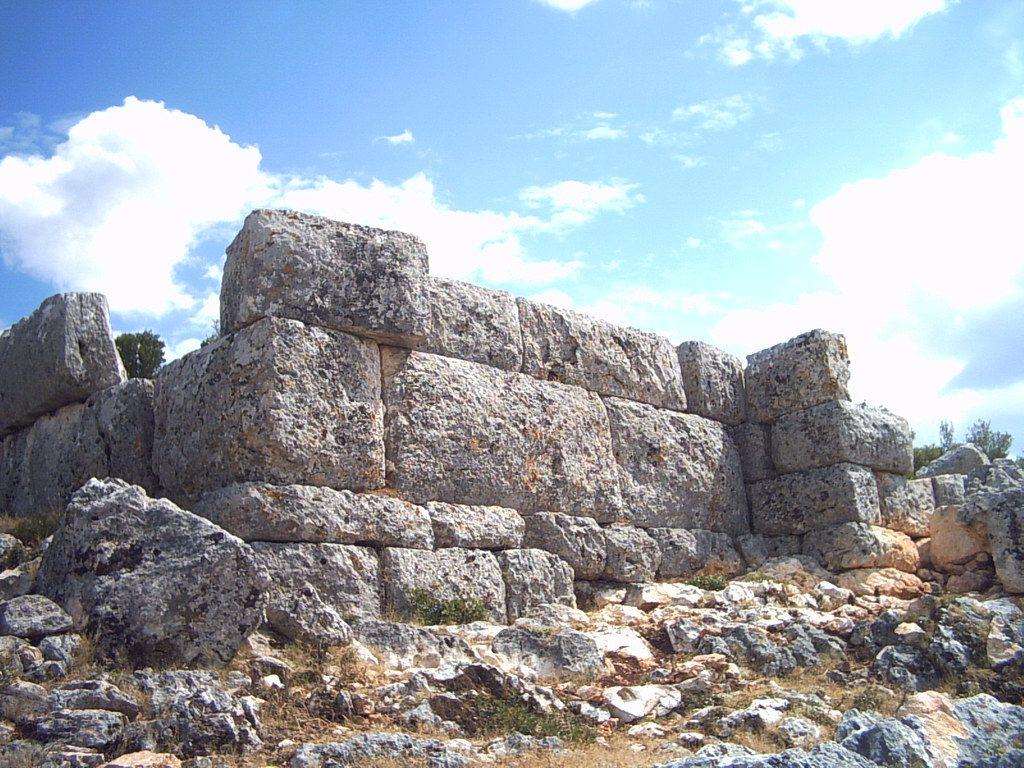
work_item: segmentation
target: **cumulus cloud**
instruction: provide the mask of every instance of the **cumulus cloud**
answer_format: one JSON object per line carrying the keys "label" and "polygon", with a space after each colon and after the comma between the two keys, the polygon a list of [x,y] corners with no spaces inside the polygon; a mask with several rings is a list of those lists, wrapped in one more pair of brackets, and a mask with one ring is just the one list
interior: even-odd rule
{"label": "cumulus cloud", "polygon": [[413,143],[415,139],[412,133],[408,128],[401,133],[393,135],[387,135],[378,137],[373,141],[378,142],[382,141],[392,145],[397,145],[409,143]]}
{"label": "cumulus cloud", "polygon": [[731,96],[694,103],[676,108],[672,114],[672,120],[692,122],[698,129],[705,131],[719,131],[733,128],[754,115],[754,105],[751,97],[743,94],[736,94]]}
{"label": "cumulus cloud", "polygon": [[571,180],[545,186],[532,186],[520,191],[520,200],[530,208],[547,208],[550,212],[549,225],[556,227],[578,226],[590,221],[602,212],[621,213],[644,201],[643,195],[637,191],[638,185],[616,180],[609,182],[585,182]]}
{"label": "cumulus cloud", "polygon": [[597,1],[595,0],[537,0],[541,3],[554,9],[570,13],[574,13]]}

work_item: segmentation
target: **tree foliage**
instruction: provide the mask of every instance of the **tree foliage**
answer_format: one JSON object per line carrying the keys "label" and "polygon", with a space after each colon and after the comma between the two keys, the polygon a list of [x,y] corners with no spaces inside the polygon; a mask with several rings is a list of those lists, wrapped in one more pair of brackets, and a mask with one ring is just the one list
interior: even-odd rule
{"label": "tree foliage", "polygon": [[165,345],[158,335],[148,329],[141,332],[120,334],[115,340],[116,346],[129,377],[135,378],[152,379],[163,364]]}
{"label": "tree foliage", "polygon": [[[968,428],[963,441],[957,441],[953,424],[948,421],[942,421],[939,426],[940,443],[914,447],[914,462],[915,472],[946,452],[965,443],[973,443],[992,460],[1007,457],[1013,441],[1012,434],[991,429],[991,421],[979,419]],[[1024,454],[1015,460],[1024,468]]]}

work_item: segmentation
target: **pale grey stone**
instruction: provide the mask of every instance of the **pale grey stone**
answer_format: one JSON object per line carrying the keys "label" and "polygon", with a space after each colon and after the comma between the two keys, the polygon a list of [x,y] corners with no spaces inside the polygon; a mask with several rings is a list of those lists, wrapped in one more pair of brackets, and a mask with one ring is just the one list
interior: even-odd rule
{"label": "pale grey stone", "polygon": [[430,516],[424,508],[389,496],[304,485],[274,485],[262,483],[239,483],[205,494],[193,510],[246,541],[357,544],[432,549],[434,542]]}
{"label": "pale grey stone", "polygon": [[750,483],[774,477],[776,473],[772,462],[769,441],[769,428],[765,425],[754,422],[747,422],[731,427],[728,431],[736,446],[740,458],[744,481]]}
{"label": "pale grey stone", "polygon": [[771,428],[771,446],[774,465],[781,472],[788,473],[846,462],[864,465],[880,471],[907,474],[913,470],[912,432],[906,420],[884,409],[834,400],[779,418]]}
{"label": "pale grey stone", "polygon": [[682,375],[688,411],[731,425],[739,425],[746,417],[746,399],[743,375],[743,365],[740,359],[703,342],[690,340],[679,345],[676,349]]}
{"label": "pale grey stone", "polygon": [[153,465],[164,489],[171,498],[193,503],[205,492],[236,482],[257,481],[281,484],[299,483],[362,491],[383,486],[383,444],[379,354],[375,344],[340,332],[307,326],[294,320],[263,319],[165,366],[157,376],[155,404],[156,422]]}
{"label": "pale grey stone", "polygon": [[50,690],[49,701],[51,708],[76,710],[96,709],[120,713],[133,720],[139,713],[140,709],[134,698],[116,686],[104,680],[77,680],[64,683]]}
{"label": "pale grey stone", "polygon": [[28,729],[34,739],[44,742],[64,744],[101,750],[109,750],[116,746],[121,738],[127,719],[124,714],[95,709],[63,710],[48,713],[33,721]]}
{"label": "pale grey stone", "polygon": [[829,528],[812,531],[803,538],[802,553],[815,558],[828,570],[836,572],[858,568],[893,568],[910,573],[915,573],[919,565],[919,555],[911,539],[905,534],[862,523],[848,522]]}
{"label": "pale grey stone", "polygon": [[93,393],[124,381],[125,373],[115,346],[105,297],[95,293],[65,293],[49,297],[31,314],[0,334],[0,435],[30,424],[38,417],[71,403],[84,401]]}
{"label": "pale grey stone", "polygon": [[19,564],[15,567],[0,572],[0,601],[32,592],[34,585],[36,573],[41,559],[37,557],[32,560]]}
{"label": "pale grey stone", "polygon": [[986,454],[974,444],[968,443],[953,448],[918,471],[915,475],[920,478],[954,474],[967,475],[973,471],[989,465],[991,462]]}
{"label": "pale grey stone", "polygon": [[990,506],[988,514],[989,538],[997,577],[1008,592],[1024,593],[1024,488],[1001,493],[997,502]]}
{"label": "pale grey stone", "polygon": [[604,572],[606,557],[606,549],[603,531],[597,522],[591,518],[553,513],[539,513],[526,516],[524,546],[541,549],[553,553],[570,565],[578,579],[591,579],[600,578]]}
{"label": "pale grey stone", "polygon": [[377,553],[371,548],[353,545],[256,542],[252,546],[257,562],[269,576],[271,586],[268,597],[268,613],[278,610],[284,613],[294,613],[293,605],[303,597],[316,608],[316,599],[307,597],[312,590],[323,604],[336,612],[343,619],[359,616],[379,617],[384,593]]}
{"label": "pale grey stone", "polygon": [[775,558],[799,555],[801,551],[801,537],[798,535],[780,535],[776,536],[764,536],[765,547],[769,558]]}
{"label": "pale grey stone", "polygon": [[535,633],[519,627],[510,627],[498,633],[492,644],[493,651],[529,668],[540,677],[592,677],[604,671],[604,658],[595,641],[586,635],[573,629],[563,628],[556,632]]}
{"label": "pale grey stone", "polygon": [[876,476],[880,500],[881,525],[917,538],[929,536],[930,522],[935,509],[935,500],[931,478],[908,480],[904,476],[879,471]]}
{"label": "pale grey stone", "polygon": [[266,623],[275,631],[292,641],[315,647],[346,645],[352,641],[352,630],[336,607],[326,603],[317,589],[307,582],[299,586],[290,583],[284,588],[279,588],[269,601],[266,611]]}
{"label": "pale grey stone", "polygon": [[738,452],[724,427],[717,422],[692,414],[683,414],[621,399],[607,399],[605,403],[611,428],[612,444],[619,472],[625,517],[642,527],[674,527],[713,530],[737,535],[748,531],[747,506]]}
{"label": "pale grey stone", "polygon": [[123,656],[137,663],[221,663],[229,660],[262,616],[265,582],[248,545],[206,520],[176,507],[167,500],[150,500],[142,489],[115,479],[89,481],[74,496],[41,561],[36,588],[65,608],[78,626],[91,634],[103,655]]}
{"label": "pale grey stone", "polygon": [[604,578],[610,581],[623,582],[648,582],[654,580],[660,564],[661,556],[657,543],[644,529],[633,526],[615,525],[604,529],[607,550],[607,554]]}
{"label": "pale grey stone", "polygon": [[931,477],[934,497],[936,507],[963,504],[965,499],[966,476],[959,474],[944,474]]}
{"label": "pale grey stone", "polygon": [[576,605],[573,587],[573,569],[556,555],[537,549],[516,549],[496,553],[506,589],[508,619],[510,623],[524,615],[533,607],[544,604]]}
{"label": "pale grey stone", "polygon": [[151,493],[158,491],[158,482],[152,468],[152,456],[154,433],[154,381],[145,379],[131,379],[123,383],[95,393],[86,401],[81,432],[77,439],[79,452],[85,442],[92,442],[90,453],[102,454],[105,458],[105,472],[84,477],[74,490],[92,476],[105,476],[116,477],[144,488]]}
{"label": "pale grey stone", "polygon": [[415,599],[421,595],[441,601],[457,599],[479,601],[486,609],[493,620],[503,623],[507,620],[506,594],[500,566],[495,554],[487,551],[452,548],[429,551],[394,548],[385,548],[381,557],[382,578],[385,586],[385,608],[401,616],[415,616]]}
{"label": "pale grey stone", "polygon": [[477,549],[515,549],[522,546],[525,524],[521,515],[514,510],[495,506],[471,506],[434,502],[430,502],[425,505],[432,523],[435,545],[439,548],[459,547]]}
{"label": "pale grey stone", "polygon": [[839,465],[784,475],[749,485],[752,530],[772,536],[800,534],[846,522],[878,523],[880,516],[878,492],[873,473],[866,468],[850,464]]}
{"label": "pale grey stone", "polygon": [[58,605],[48,598],[38,594],[30,594],[12,598],[0,603],[0,635],[10,635],[34,640],[38,640],[47,636],[69,632],[73,627],[72,617]]}
{"label": "pale grey stone", "polygon": [[25,548],[21,541],[12,535],[5,533],[0,533],[0,570],[4,570],[15,567],[25,559],[27,553]]}
{"label": "pale grey stone", "polygon": [[620,397],[670,409],[685,410],[687,404],[676,354],[668,340],[658,335],[611,324],[577,312],[518,298],[519,313],[523,339],[523,372],[542,379],[559,381],[588,389],[602,395]]}
{"label": "pale grey stone", "polygon": [[243,227],[228,248],[221,291],[221,331],[228,334],[265,317],[282,317],[366,336],[392,343],[421,344],[427,332],[429,316],[425,288],[428,269],[427,250],[420,240],[409,234],[344,223],[291,211],[256,210],[247,217]]}
{"label": "pale grey stone", "polygon": [[424,353],[384,350],[388,485],[413,502],[443,501],[451,503],[508,507],[524,513],[555,511],[615,520],[620,504],[606,413],[597,395],[553,382],[542,382],[525,375],[501,371],[478,364]]}
{"label": "pale grey stone", "polygon": [[[749,533],[736,538],[736,547],[739,552],[750,569],[755,569],[767,560],[769,556],[767,542],[767,538],[762,534]],[[799,552],[799,543],[796,549]]]}
{"label": "pale grey stone", "polygon": [[693,530],[670,528],[652,528],[647,531],[657,544],[661,554],[657,575],[659,579],[683,578],[699,574],[719,574],[731,576],[744,571],[744,560],[736,550],[730,537],[726,534],[697,529]]}
{"label": "pale grey stone", "polygon": [[496,291],[459,281],[430,277],[424,284],[429,315],[424,351],[484,364],[510,371],[520,371],[523,360],[523,343],[516,300],[511,294],[503,291]]}
{"label": "pale grey stone", "polygon": [[788,341],[748,356],[745,379],[748,409],[752,420],[769,424],[780,416],[833,400],[848,400],[849,360],[845,339],[842,335],[827,332],[819,329],[798,336]]}

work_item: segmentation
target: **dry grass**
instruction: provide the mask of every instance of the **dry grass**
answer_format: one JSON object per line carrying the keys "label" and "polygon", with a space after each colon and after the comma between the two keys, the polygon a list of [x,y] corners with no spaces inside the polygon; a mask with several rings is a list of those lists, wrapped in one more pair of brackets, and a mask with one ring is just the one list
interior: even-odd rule
{"label": "dry grass", "polygon": [[61,519],[62,512],[15,517],[7,515],[0,516],[0,533],[6,533],[14,536],[27,546],[32,547],[37,545],[53,533]]}

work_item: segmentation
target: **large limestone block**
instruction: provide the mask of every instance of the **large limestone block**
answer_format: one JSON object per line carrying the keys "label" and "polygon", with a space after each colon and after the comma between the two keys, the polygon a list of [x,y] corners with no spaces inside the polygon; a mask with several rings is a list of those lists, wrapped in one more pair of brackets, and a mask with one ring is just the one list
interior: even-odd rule
{"label": "large limestone block", "polygon": [[930,520],[930,545],[929,549],[932,565],[938,571],[958,574],[980,554],[989,550],[989,534],[986,516],[978,517],[968,515],[960,505],[946,505],[937,507]]}
{"label": "large limestone block", "polygon": [[876,476],[880,498],[881,516],[881,526],[904,533],[914,537],[924,537],[929,535],[930,521],[935,508],[935,500],[931,478],[910,480],[901,475],[879,472]]}
{"label": "large limestone block", "polygon": [[256,210],[248,216],[240,232],[228,248],[221,291],[221,332],[232,333],[264,317],[292,318],[308,324],[350,332],[393,343],[421,344],[429,326],[425,287],[428,269],[427,250],[420,240],[409,234],[349,224],[291,211]]}
{"label": "large limestone block", "polygon": [[554,380],[588,389],[602,395],[620,397],[670,409],[685,410],[687,402],[676,354],[668,340],[658,335],[611,324],[583,314],[519,298],[518,302],[523,341],[523,372],[542,379]]}
{"label": "large limestone block", "polygon": [[571,566],[577,579],[598,579],[603,575],[606,559],[606,547],[604,533],[596,521],[590,518],[552,513],[539,513],[525,517],[524,546],[552,552]]}
{"label": "large limestone block", "polygon": [[617,516],[620,503],[607,417],[599,397],[581,389],[436,355],[387,349],[385,357],[385,389],[388,484],[412,502],[443,501],[452,503],[508,507],[524,513],[554,511],[612,520]]}
{"label": "large limestone block", "polygon": [[752,527],[754,531],[772,536],[799,534],[848,522],[878,523],[880,519],[878,490],[873,473],[866,468],[850,464],[839,465],[779,476],[775,478],[751,484],[748,488],[750,496]]}
{"label": "large limestone block", "polygon": [[803,539],[803,553],[815,558],[827,569],[831,571],[870,568],[893,568],[914,574],[919,566],[919,554],[912,540],[906,534],[862,523],[845,523],[834,527],[808,533]]}
{"label": "large limestone block", "polygon": [[838,586],[851,591],[857,596],[886,596],[909,600],[929,592],[929,587],[920,580],[916,575],[892,568],[877,569],[869,568],[849,570],[838,575],[835,581]]}
{"label": "large limestone block", "polygon": [[748,356],[745,377],[748,410],[752,420],[764,423],[772,422],[780,416],[833,400],[848,400],[849,360],[845,337],[820,330],[815,330]]}
{"label": "large limestone block", "polygon": [[88,481],[74,496],[41,561],[35,589],[66,608],[80,629],[90,634],[104,655],[125,658],[138,665],[210,664],[227,662],[262,618],[265,582],[250,546],[206,520],[183,510],[166,500],[148,498],[142,488],[114,479]]}
{"label": "large limestone block", "polygon": [[157,376],[155,401],[156,421],[153,464],[161,484],[171,498],[192,502],[208,491],[236,482],[255,481],[279,484],[308,484],[363,491],[383,486],[384,457],[379,355],[376,344],[341,332],[307,326],[295,320],[267,318],[165,366]]}
{"label": "large limestone block", "polygon": [[660,567],[657,574],[659,579],[685,578],[699,574],[735,575],[744,571],[744,560],[737,551],[729,535],[703,530],[690,530],[670,528],[652,528],[647,531],[657,544],[661,553]]}
{"label": "large limestone block", "polygon": [[987,455],[975,445],[968,443],[951,449],[918,471],[915,475],[920,478],[953,474],[966,475],[991,463]]}
{"label": "large limestone block", "polygon": [[339,544],[319,544],[256,542],[251,545],[257,561],[269,576],[271,585],[268,597],[268,609],[288,611],[296,599],[303,597],[303,591],[314,591],[321,602],[344,619],[352,617],[380,617],[383,595],[381,569],[376,552],[368,547]]}
{"label": "large limestone block", "polygon": [[689,341],[679,345],[676,349],[682,375],[688,411],[734,426],[744,421],[747,410],[742,361],[702,341]]}
{"label": "large limestone block", "polygon": [[124,381],[125,373],[114,344],[105,296],[94,293],[64,293],[49,297],[30,315],[0,334],[0,435],[30,424],[38,417],[68,404],[86,400],[90,394]]}
{"label": "large limestone block", "polygon": [[520,371],[523,359],[523,343],[515,297],[505,291],[495,291],[463,282],[430,277],[424,284],[429,315],[424,350],[438,354],[484,364],[510,371]]}
{"label": "large limestone block", "polygon": [[610,581],[623,582],[649,582],[654,580],[661,561],[661,554],[656,541],[642,528],[626,525],[613,525],[605,529],[606,550],[607,552],[604,578]]}
{"label": "large limestone block", "polygon": [[492,506],[471,506],[434,502],[425,505],[433,528],[435,543],[438,548],[460,547],[475,549],[516,549],[522,546],[525,524],[521,515],[515,510]]}
{"label": "large limestone block", "polygon": [[989,510],[988,517],[989,537],[996,574],[1005,589],[1009,592],[1024,593],[1024,488],[1002,493],[1001,498]]}
{"label": "large limestone block", "polygon": [[507,621],[506,592],[499,563],[494,553],[486,551],[451,548],[429,551],[392,548],[386,548],[381,557],[382,580],[385,586],[385,608],[400,616],[416,616],[416,602],[425,598],[443,601],[459,599],[479,601],[487,610],[492,620],[502,623]]}
{"label": "large limestone block", "polygon": [[575,598],[573,586],[574,575],[571,567],[555,555],[539,549],[516,549],[497,553],[497,558],[506,587],[508,618],[510,624],[525,615],[535,606],[546,604],[557,604],[575,607]]}
{"label": "large limestone block", "polygon": [[774,464],[780,472],[793,472],[847,462],[864,465],[880,471],[907,474],[913,470],[912,432],[906,420],[886,410],[842,401],[832,401],[778,419],[771,428],[771,447]]}
{"label": "large limestone block", "polygon": [[745,482],[750,483],[774,477],[776,473],[772,462],[769,441],[769,428],[765,425],[754,422],[746,422],[739,425],[731,427],[728,431],[737,448],[740,458],[743,475]]}
{"label": "large limestone block", "polygon": [[966,496],[966,476],[959,474],[945,474],[931,477],[935,506],[960,505],[964,503]]}
{"label": "large limestone block", "polygon": [[611,426],[612,442],[621,484],[624,512],[631,522],[644,527],[673,527],[712,530],[737,535],[748,531],[747,508],[739,455],[725,428],[720,424],[700,416],[675,412],[625,400],[609,398],[605,401]]}
{"label": "large limestone block", "polygon": [[263,483],[239,483],[204,495],[193,510],[246,541],[262,541],[288,543],[317,543],[358,544],[432,549],[434,542],[430,516],[425,509],[393,497],[302,485],[275,485]]}

